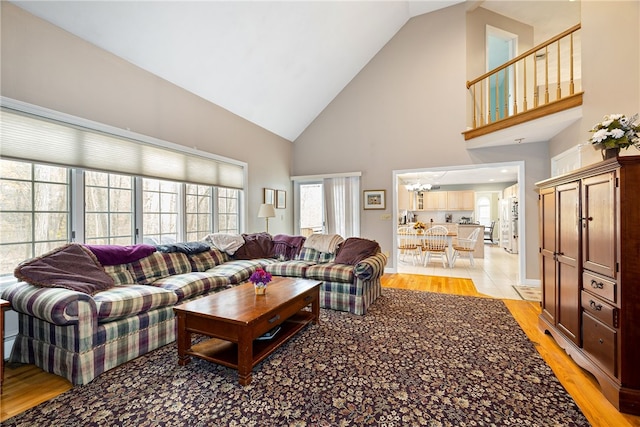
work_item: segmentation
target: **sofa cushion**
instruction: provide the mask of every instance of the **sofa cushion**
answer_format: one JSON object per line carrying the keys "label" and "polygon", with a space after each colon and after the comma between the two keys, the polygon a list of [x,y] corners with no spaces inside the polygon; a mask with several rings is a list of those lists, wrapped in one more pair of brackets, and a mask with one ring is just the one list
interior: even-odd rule
{"label": "sofa cushion", "polygon": [[337,282],[348,283],[352,283],[354,279],[354,271],[355,267],[350,265],[344,264],[327,263],[325,264],[318,264],[310,266],[306,269],[305,278],[316,280]]}
{"label": "sofa cushion", "polygon": [[131,285],[117,286],[105,291],[100,292],[94,295],[94,300],[97,306],[98,318],[98,322],[106,322],[135,315],[155,309],[159,307],[170,306],[174,304],[178,301],[177,295],[171,291],[156,287],[135,284]]}
{"label": "sofa cushion", "polygon": [[246,281],[257,268],[262,268],[261,264],[255,260],[232,260],[208,270],[206,272],[226,277],[229,279],[232,284],[240,283]]}
{"label": "sofa cushion", "polygon": [[245,242],[243,246],[238,249],[233,255],[234,259],[241,260],[247,260],[259,258],[270,258],[274,256],[273,240],[270,234],[266,233],[256,233],[252,234],[243,234],[242,236]]}
{"label": "sofa cushion", "polygon": [[173,292],[177,295],[179,301],[207,293],[207,292],[230,287],[231,283],[228,277],[226,277],[212,273],[202,272],[192,272],[189,273],[165,277],[154,282],[153,285]]}
{"label": "sofa cushion", "polygon": [[312,262],[313,263],[317,263],[319,260],[320,256],[320,252],[312,248],[309,248],[303,247],[300,252],[296,257],[296,260]]}
{"label": "sofa cushion", "polygon": [[177,252],[171,253],[155,252],[149,256],[131,263],[131,267],[135,280],[140,284],[151,284],[155,281],[162,278],[173,275],[191,272],[191,265],[186,254]]}
{"label": "sofa cushion", "polygon": [[291,260],[289,261],[284,261],[272,263],[265,266],[264,265],[264,269],[271,274],[276,276],[297,277],[303,278],[308,267],[314,265],[315,263],[309,261]]}
{"label": "sofa cushion", "polygon": [[229,261],[229,257],[226,253],[221,251],[217,249],[211,249],[211,250],[188,256],[193,271],[203,272],[223,263]]}
{"label": "sofa cushion", "polygon": [[115,285],[133,284],[137,283],[131,271],[129,264],[120,264],[118,265],[108,265],[104,266],[104,270],[114,281]]}
{"label": "sofa cushion", "polygon": [[336,254],[335,252],[320,252],[318,260],[318,264],[335,262]]}
{"label": "sofa cushion", "polygon": [[355,265],[362,260],[379,252],[380,248],[378,242],[366,239],[350,237],[341,244],[338,251],[334,262],[344,264]]}

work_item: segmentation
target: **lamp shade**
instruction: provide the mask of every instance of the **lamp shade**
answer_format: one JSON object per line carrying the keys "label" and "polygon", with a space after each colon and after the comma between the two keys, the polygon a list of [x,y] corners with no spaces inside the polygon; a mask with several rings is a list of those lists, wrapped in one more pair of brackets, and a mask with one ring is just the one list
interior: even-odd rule
{"label": "lamp shade", "polygon": [[272,204],[261,204],[260,209],[259,207],[258,217],[261,218],[270,218],[275,217],[275,212],[274,205]]}

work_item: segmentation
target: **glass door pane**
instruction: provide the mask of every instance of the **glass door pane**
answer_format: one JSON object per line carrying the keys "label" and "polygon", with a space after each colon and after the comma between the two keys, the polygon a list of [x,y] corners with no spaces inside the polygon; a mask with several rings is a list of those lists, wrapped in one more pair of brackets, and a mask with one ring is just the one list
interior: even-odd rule
{"label": "glass door pane", "polygon": [[307,236],[314,233],[324,233],[324,199],[323,194],[324,190],[322,182],[315,182],[311,183],[301,183],[299,187],[300,234]]}

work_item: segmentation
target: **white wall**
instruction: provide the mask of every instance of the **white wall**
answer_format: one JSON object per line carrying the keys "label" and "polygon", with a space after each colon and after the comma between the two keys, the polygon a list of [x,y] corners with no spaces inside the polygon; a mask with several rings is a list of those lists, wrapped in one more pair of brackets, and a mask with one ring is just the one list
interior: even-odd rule
{"label": "white wall", "polygon": [[[332,102],[294,143],[293,170],[296,175],[362,170],[362,189],[385,189],[390,196],[394,188],[393,171],[419,169],[440,166],[450,166],[519,161],[525,161],[525,176],[522,184],[526,190],[526,235],[528,256],[533,262],[527,262],[526,276],[530,279],[538,278],[537,255],[537,195],[534,190],[534,183],[548,177],[549,156],[546,143],[518,145],[468,151],[461,133],[466,127],[465,110],[467,103],[466,5],[462,4],[411,19]],[[385,211],[362,211],[362,235],[377,240],[385,251],[390,251],[393,245],[393,223],[382,215],[392,213],[393,206],[390,202]],[[388,266],[396,267],[393,254]]]}
{"label": "white wall", "polygon": [[[586,144],[580,148],[583,166],[602,160],[600,152],[594,149],[588,141],[592,134],[588,132],[595,124],[601,121],[604,115],[620,113],[630,115],[640,112],[640,1],[581,1],[582,41],[582,84],[584,92],[583,118],[562,133],[553,138],[550,143],[550,155],[555,156],[579,144]],[[640,151],[634,148],[622,151],[621,155],[640,155]]]}
{"label": "white wall", "polygon": [[[4,96],[193,148],[243,161],[248,163],[247,220],[247,232],[264,231],[265,221],[256,217],[263,196],[262,187],[287,190],[289,198],[292,194],[290,181],[291,143],[215,105],[137,67],[46,22],[3,0],[1,7],[1,74],[0,93]],[[289,202],[286,210],[276,210],[277,217],[270,220],[270,233],[292,233],[293,211]]]}

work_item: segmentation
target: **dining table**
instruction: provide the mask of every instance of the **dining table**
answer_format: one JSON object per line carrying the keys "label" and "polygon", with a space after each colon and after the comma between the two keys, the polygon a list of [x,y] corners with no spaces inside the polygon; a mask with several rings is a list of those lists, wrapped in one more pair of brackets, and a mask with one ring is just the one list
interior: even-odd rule
{"label": "dining table", "polygon": [[[453,243],[453,239],[458,237],[458,233],[450,231],[446,235],[447,247],[447,251],[448,267],[453,269],[453,256],[454,252]],[[426,234],[420,230],[414,234],[413,233],[409,234],[405,233],[399,233],[399,235],[404,235],[409,236],[409,235],[420,241],[425,241],[429,240],[434,237]]]}

